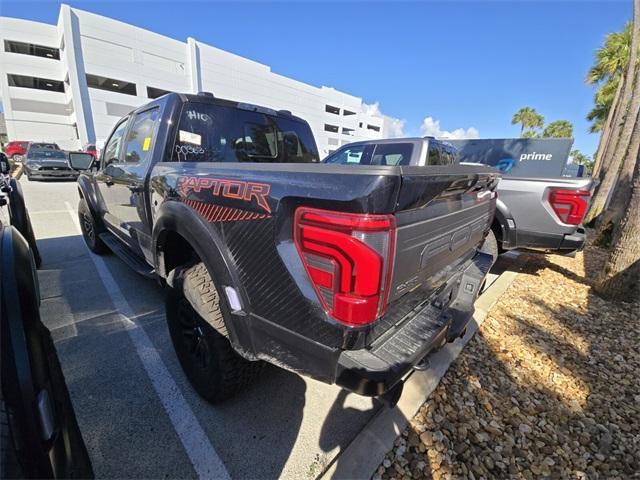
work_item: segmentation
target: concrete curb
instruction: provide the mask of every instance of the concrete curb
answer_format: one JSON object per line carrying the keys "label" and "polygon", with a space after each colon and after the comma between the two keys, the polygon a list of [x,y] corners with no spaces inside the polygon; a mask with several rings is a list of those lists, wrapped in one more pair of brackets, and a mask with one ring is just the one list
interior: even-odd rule
{"label": "concrete curb", "polygon": [[430,368],[425,371],[415,371],[407,378],[401,399],[393,409],[382,408],[342,452],[337,455],[329,466],[319,478],[324,479],[370,479],[386,455],[393,447],[395,439],[401,434],[426,400],[435,389],[443,376],[471,339],[485,319],[489,310],[509,287],[517,276],[522,267],[521,261],[516,260],[513,265],[513,270],[508,270],[502,273],[489,288],[482,293],[475,304],[476,311],[463,339],[447,345],[430,358]]}

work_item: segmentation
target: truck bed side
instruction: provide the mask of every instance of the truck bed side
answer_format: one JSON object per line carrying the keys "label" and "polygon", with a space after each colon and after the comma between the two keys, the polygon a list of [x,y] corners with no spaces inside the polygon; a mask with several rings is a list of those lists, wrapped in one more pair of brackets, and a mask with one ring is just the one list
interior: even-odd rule
{"label": "truck bed side", "polygon": [[580,226],[563,223],[553,210],[549,202],[549,194],[552,188],[591,191],[594,184],[592,178],[572,178],[568,177],[550,178],[533,178],[505,176],[501,181],[498,188],[499,195],[498,208],[505,217],[505,221],[510,221],[516,233],[506,240],[505,248],[527,248],[549,250],[563,248],[563,242],[569,251],[572,236],[577,235],[583,237],[584,229]]}
{"label": "truck bed side", "polygon": [[[237,270],[243,302],[252,315],[331,348],[339,348],[371,341],[381,332],[380,326],[365,337],[338,324],[324,312],[310,283],[293,241],[293,220],[295,209],[301,205],[329,210],[354,213],[395,214],[397,223],[397,244],[390,302],[394,303],[410,290],[421,284],[428,287],[422,294],[428,295],[473,256],[490,225],[496,203],[491,192],[497,182],[495,172],[477,173],[477,168],[460,166],[438,167],[385,167],[309,164],[304,165],[262,164],[160,163],[155,166],[151,176],[152,198],[162,198],[169,202],[179,201],[198,214],[221,239],[228,262]],[[263,185],[265,204],[233,187],[224,195],[228,183],[248,189]],[[154,217],[163,213],[160,201],[151,213]],[[383,319],[376,324],[384,327]]]}

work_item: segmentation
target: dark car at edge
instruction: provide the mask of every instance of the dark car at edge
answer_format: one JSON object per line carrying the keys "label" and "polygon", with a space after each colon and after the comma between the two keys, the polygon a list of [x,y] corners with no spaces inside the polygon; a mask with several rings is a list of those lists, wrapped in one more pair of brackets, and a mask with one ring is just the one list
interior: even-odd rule
{"label": "dark car at edge", "polygon": [[65,151],[46,148],[29,148],[24,161],[24,172],[29,180],[66,179],[76,179],[78,176],[78,172],[70,167],[68,160],[68,155]]}

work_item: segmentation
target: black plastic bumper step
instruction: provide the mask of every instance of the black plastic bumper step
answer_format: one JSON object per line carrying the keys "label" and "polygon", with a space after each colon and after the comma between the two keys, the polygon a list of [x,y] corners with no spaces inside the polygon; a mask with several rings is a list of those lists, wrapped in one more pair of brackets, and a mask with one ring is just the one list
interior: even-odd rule
{"label": "black plastic bumper step", "polygon": [[404,320],[374,341],[370,347],[357,350],[345,350],[340,354],[336,383],[346,388],[364,395],[380,395],[401,381],[401,377],[428,354],[436,350],[453,336],[457,337],[466,327],[474,312],[474,302],[493,260],[491,255],[478,252],[467,268],[450,279],[441,296],[446,298],[453,297],[448,305],[442,305],[434,299],[430,299],[407,314]]}
{"label": "black plastic bumper step", "polygon": [[151,278],[155,277],[155,270],[142,258],[134,253],[113,234],[109,232],[104,232],[99,234],[99,238],[108,246],[111,251],[115,254],[131,268],[138,273],[146,277]]}

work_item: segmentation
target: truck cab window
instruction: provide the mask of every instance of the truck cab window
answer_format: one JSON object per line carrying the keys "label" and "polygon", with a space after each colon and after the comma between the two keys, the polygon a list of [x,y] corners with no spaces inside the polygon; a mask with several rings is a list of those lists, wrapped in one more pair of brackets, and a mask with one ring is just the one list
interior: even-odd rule
{"label": "truck cab window", "polygon": [[347,146],[338,150],[324,160],[325,163],[340,164],[352,164],[369,165],[371,162],[372,153],[376,145],[369,144],[369,145],[362,144],[360,145]]}
{"label": "truck cab window", "polygon": [[248,122],[244,124],[244,136],[235,140],[234,147],[237,150],[242,150],[249,161],[258,161],[261,159],[273,159],[277,157],[278,152],[277,145],[277,137],[274,125],[251,123]]}
{"label": "truck cab window", "polygon": [[286,118],[278,116],[273,118],[278,130],[278,144],[282,146],[279,150],[278,162],[291,163],[311,163],[319,161],[319,157],[316,144],[310,129],[293,118]]}
{"label": "truck cab window", "polygon": [[231,153],[230,145],[231,139],[229,126],[233,124],[234,110],[224,106],[196,103],[185,104],[182,112],[176,137],[171,157],[172,161],[187,162],[211,162],[234,161],[232,158],[228,158]]}
{"label": "truck cab window", "polygon": [[106,144],[103,156],[103,166],[105,167],[112,163],[118,163],[119,159],[122,141],[125,131],[128,119],[125,119],[118,125]]}
{"label": "truck cab window", "polygon": [[181,115],[178,131],[171,156],[172,161],[189,162],[239,162],[300,163],[319,162],[319,156],[313,135],[308,125],[291,116],[272,115],[258,111],[231,108],[226,106],[213,104],[191,102],[186,104]]}
{"label": "truck cab window", "polygon": [[155,133],[155,128],[159,114],[159,108],[155,108],[139,113],[136,115],[126,137],[125,158],[125,163],[136,164],[145,162],[149,155],[152,147]]}
{"label": "truck cab window", "polygon": [[413,147],[411,143],[391,143],[387,144],[377,144],[372,159],[371,164],[374,165],[388,166],[409,165],[410,163]]}

